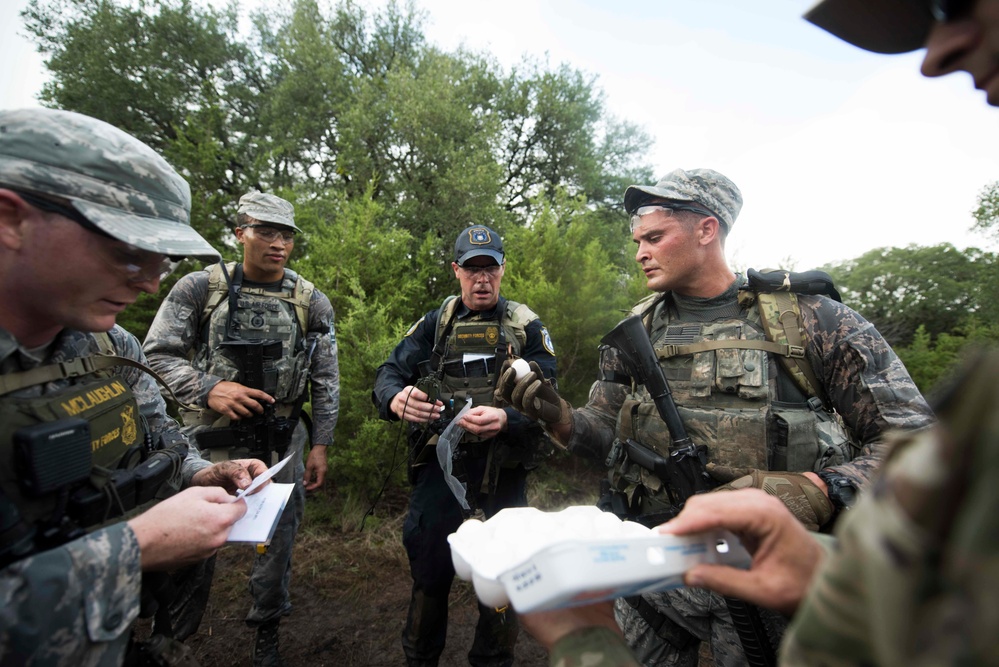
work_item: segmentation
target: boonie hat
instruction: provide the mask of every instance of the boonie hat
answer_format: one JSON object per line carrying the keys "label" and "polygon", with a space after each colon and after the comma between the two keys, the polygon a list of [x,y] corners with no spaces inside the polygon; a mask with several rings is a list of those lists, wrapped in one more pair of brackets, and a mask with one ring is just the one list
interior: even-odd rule
{"label": "boonie hat", "polygon": [[803,16],[806,20],[850,43],[868,51],[889,54],[909,52],[923,47],[934,21],[929,4],[926,0],[821,0]]}
{"label": "boonie hat", "polygon": [[454,260],[459,266],[463,266],[465,261],[477,256],[488,256],[495,260],[497,264],[504,264],[504,252],[502,240],[496,232],[484,226],[474,226],[462,231],[458,236],[455,243],[455,249]]}
{"label": "boonie hat", "polygon": [[655,186],[633,185],[627,188],[624,198],[625,209],[630,214],[650,199],[663,199],[681,202],[695,202],[708,209],[730,230],[741,209],[743,202],[741,192],[733,182],[723,175],[711,169],[676,169],[663,177]]}
{"label": "boonie hat", "polygon": [[74,112],[38,108],[0,111],[0,186],[35,194],[49,195],[63,200],[104,233],[143,250],[175,257],[193,257],[213,261],[219,260],[220,254],[190,226],[191,193],[188,183],[161,157],[141,141],[105,122]]}
{"label": "boonie hat", "polygon": [[251,191],[240,198],[238,206],[238,212],[253,218],[258,221],[288,227],[298,231],[302,231],[294,224],[294,207],[290,202],[274,195],[255,191]]}

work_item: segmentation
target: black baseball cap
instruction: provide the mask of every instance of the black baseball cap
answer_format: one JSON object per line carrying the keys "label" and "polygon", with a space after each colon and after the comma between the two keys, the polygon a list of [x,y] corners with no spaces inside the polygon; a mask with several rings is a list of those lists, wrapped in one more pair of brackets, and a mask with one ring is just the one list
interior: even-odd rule
{"label": "black baseball cap", "polygon": [[496,232],[485,226],[473,226],[462,231],[458,236],[455,242],[454,260],[459,266],[463,266],[466,261],[474,257],[487,256],[495,260],[497,264],[504,264],[504,252],[502,240]]}

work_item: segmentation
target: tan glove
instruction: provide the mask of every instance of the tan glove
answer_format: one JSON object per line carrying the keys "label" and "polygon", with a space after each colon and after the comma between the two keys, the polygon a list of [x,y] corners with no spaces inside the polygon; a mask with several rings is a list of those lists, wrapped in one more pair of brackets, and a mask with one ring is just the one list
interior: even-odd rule
{"label": "tan glove", "polygon": [[715,491],[749,488],[759,488],[782,501],[796,518],[809,530],[815,531],[831,519],[835,512],[833,504],[822,490],[801,473],[762,471],[757,469],[730,467],[708,463],[706,469],[713,478],[725,484]]}
{"label": "tan glove", "polygon": [[512,360],[507,360],[504,364],[499,382],[494,393],[497,401],[502,400],[523,414],[546,424],[563,425],[570,423],[572,406],[559,396],[557,392],[544,377],[543,372],[537,362],[529,361],[530,371],[518,381],[515,370],[511,367]]}

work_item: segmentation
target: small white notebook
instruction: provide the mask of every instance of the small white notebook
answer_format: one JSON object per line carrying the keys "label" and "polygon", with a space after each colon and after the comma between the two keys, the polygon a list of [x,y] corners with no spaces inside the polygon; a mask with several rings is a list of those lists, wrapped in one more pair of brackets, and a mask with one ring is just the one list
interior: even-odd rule
{"label": "small white notebook", "polygon": [[295,485],[293,482],[284,484],[271,482],[252,495],[246,495],[241,498],[247,503],[247,513],[233,525],[228,537],[227,542],[269,543],[282,512]]}

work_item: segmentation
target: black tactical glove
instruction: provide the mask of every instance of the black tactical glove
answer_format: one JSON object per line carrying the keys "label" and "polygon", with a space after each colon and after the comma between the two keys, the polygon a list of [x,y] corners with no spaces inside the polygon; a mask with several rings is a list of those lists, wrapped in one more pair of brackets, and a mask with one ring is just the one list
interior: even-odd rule
{"label": "black tactical glove", "polygon": [[518,381],[511,360],[507,360],[504,364],[495,392],[496,401],[502,400],[523,414],[547,425],[563,425],[571,423],[572,406],[560,397],[555,389],[544,377],[543,372],[537,362],[529,361],[530,371]]}
{"label": "black tactical glove", "polygon": [[803,474],[788,472],[762,471],[757,469],[730,467],[708,463],[706,469],[713,478],[725,484],[715,490],[733,490],[747,488],[759,488],[782,501],[796,518],[809,530],[816,531],[834,516],[835,508],[824,492]]}

